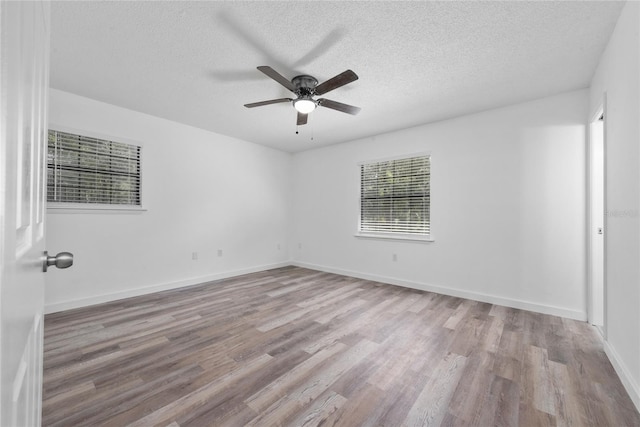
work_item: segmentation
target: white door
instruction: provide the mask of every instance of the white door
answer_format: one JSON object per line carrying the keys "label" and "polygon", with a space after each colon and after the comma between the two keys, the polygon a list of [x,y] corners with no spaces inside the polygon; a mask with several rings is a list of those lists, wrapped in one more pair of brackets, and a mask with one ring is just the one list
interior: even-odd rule
{"label": "white door", "polygon": [[1,391],[0,406],[0,426],[39,426],[41,418],[42,360],[44,289],[43,256],[45,239],[45,182],[49,56],[49,4],[45,2],[12,2],[0,1],[0,95],[1,103],[0,126],[0,358]]}

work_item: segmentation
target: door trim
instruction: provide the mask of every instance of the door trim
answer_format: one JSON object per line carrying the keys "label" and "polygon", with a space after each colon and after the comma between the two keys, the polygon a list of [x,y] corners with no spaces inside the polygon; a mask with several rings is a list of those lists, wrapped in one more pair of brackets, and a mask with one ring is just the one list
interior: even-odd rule
{"label": "door trim", "polygon": [[603,314],[602,325],[596,325],[605,340],[607,339],[607,242],[608,238],[607,213],[607,128],[607,102],[606,104],[607,95],[605,91],[597,107],[590,113],[587,129],[587,219],[587,293],[588,297],[587,306],[588,320],[590,324],[594,324],[593,322],[595,298],[593,290],[593,247],[592,234],[594,227],[594,221],[592,209],[593,187],[592,159],[593,123],[597,121],[600,117],[604,116],[602,135],[603,153],[603,224],[604,231],[603,240],[603,291],[602,306]]}

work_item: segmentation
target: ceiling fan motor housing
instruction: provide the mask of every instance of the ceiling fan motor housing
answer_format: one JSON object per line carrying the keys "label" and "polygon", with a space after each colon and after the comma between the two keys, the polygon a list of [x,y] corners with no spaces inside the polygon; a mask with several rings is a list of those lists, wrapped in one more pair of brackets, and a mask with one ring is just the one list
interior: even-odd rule
{"label": "ceiling fan motor housing", "polygon": [[309,98],[315,94],[315,89],[318,83],[317,79],[311,76],[307,75],[301,75],[294,77],[291,81],[295,89],[294,93],[300,98]]}

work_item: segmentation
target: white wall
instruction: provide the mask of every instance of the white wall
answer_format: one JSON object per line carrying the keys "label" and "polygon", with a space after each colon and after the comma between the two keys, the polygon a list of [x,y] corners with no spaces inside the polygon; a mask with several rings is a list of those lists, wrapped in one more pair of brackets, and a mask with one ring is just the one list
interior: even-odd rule
{"label": "white wall", "polygon": [[[49,252],[69,251],[75,254],[75,266],[66,270],[51,269],[46,276],[46,308],[48,312],[85,305],[176,286],[193,284],[250,271],[288,264],[287,237],[290,197],[289,184],[291,156],[286,153],[51,89],[50,108],[50,127],[77,130],[93,136],[109,136],[143,144],[143,204],[147,211],[140,213],[54,213],[50,209],[47,216],[47,248]],[[192,260],[192,252],[198,252],[198,261]],[[218,249],[223,249],[223,257],[218,257]]]}
{"label": "white wall", "polygon": [[[295,154],[293,158],[293,228],[291,251],[295,264],[367,278],[579,319],[586,319],[585,150],[588,92],[582,90],[522,104]],[[358,191],[358,162],[425,151],[432,153],[432,231],[435,242],[423,243],[356,238]],[[392,254],[397,254],[398,262],[392,262]]]}
{"label": "white wall", "polygon": [[640,4],[636,2],[628,2],[622,11],[618,22],[593,78],[590,93],[590,114],[597,109],[606,93],[605,123],[606,189],[607,214],[606,219],[606,326],[607,336],[606,351],[637,407],[640,408],[640,181],[640,82],[640,38],[639,34]]}

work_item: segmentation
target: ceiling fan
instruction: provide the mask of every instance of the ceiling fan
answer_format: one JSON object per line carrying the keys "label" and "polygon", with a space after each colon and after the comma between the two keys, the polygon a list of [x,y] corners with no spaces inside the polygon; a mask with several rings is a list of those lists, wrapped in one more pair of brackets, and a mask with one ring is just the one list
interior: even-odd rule
{"label": "ceiling fan", "polygon": [[297,98],[282,98],[246,104],[243,106],[250,108],[279,103],[292,102],[294,107],[297,111],[297,125],[302,125],[307,124],[308,114],[314,110],[317,106],[321,106],[354,115],[358,113],[361,109],[357,107],[324,98],[314,99],[314,96],[321,95],[357,80],[358,76],[351,70],[347,70],[320,84],[318,82],[316,78],[308,75],[300,75],[295,77],[290,81],[269,66],[260,66],[256,68],[295,94]]}

